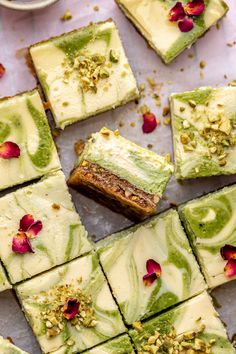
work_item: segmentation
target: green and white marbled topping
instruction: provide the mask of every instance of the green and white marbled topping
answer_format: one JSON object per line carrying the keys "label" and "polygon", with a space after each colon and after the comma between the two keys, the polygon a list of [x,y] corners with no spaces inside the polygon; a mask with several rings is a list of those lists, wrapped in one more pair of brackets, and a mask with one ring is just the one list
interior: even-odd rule
{"label": "green and white marbled topping", "polygon": [[141,353],[149,354],[149,351],[142,350],[143,345],[147,344],[147,338],[153,335],[157,330],[161,335],[170,333],[174,327],[177,335],[177,338],[186,333],[197,332],[201,326],[206,329],[197,337],[209,343],[213,339],[215,342],[211,349],[211,354],[220,354],[224,353],[231,354],[235,354],[235,350],[232,346],[227,337],[227,334],[225,328],[218,317],[218,315],[213,306],[210,296],[205,292],[184,303],[174,309],[169,311],[142,324],[143,330],[141,331],[131,329],[130,334],[135,344],[136,349]]}
{"label": "green and white marbled topping", "polygon": [[[149,221],[126,230],[101,241],[97,245],[100,260],[113,292],[118,304],[125,319],[128,324],[132,324],[136,321],[148,317],[197,294],[204,290],[206,286],[185,234],[182,228],[177,212],[173,210],[154,218]],[[146,267],[146,261],[152,259],[159,263],[162,269],[161,277],[154,282],[151,286],[144,286],[143,277],[147,272]]]}
{"label": "green and white marbled topping", "polygon": [[[8,273],[12,283],[16,283],[77,257],[91,250],[91,245],[87,238],[87,233],[84,227],[81,223],[80,218],[74,208],[66,183],[65,178],[62,172],[58,172],[39,182],[16,191],[5,196],[0,199],[0,256]],[[21,218],[27,214],[31,214],[35,220],[40,220],[44,226],[36,238],[30,240],[34,253],[19,254],[12,251],[12,241],[18,230]]]}
{"label": "green and white marbled topping", "polygon": [[[197,17],[194,21],[195,26],[190,32],[184,33],[180,31],[177,24],[169,21],[168,16],[171,8],[176,4],[176,0],[149,0],[148,2],[145,0],[116,0],[123,10],[126,15],[134,24],[154,49],[161,57],[165,63],[170,63],[176,56],[193,43],[205,32],[221,18],[224,16],[228,9],[226,3],[221,0],[205,0],[206,8],[203,14]],[[183,0],[183,4],[187,3],[187,0]]]}
{"label": "green and white marbled topping", "polygon": [[109,341],[104,344],[101,345],[90,350],[85,352],[84,354],[135,354],[133,347],[129,338],[128,335],[123,335],[119,337]]}
{"label": "green and white marbled topping", "polygon": [[166,158],[151,151],[143,148],[128,140],[119,135],[117,131],[114,132],[106,128],[102,128],[100,132],[93,134],[86,144],[83,152],[79,158],[78,163],[79,165],[85,160],[99,165],[121,178],[126,180],[138,188],[148,193],[154,194],[161,197],[164,191],[173,171],[173,167],[172,164],[168,163]]}
{"label": "green and white marbled topping", "polygon": [[[19,285],[16,288],[17,294],[21,302],[27,318],[40,344],[43,353],[66,354],[79,353],[94,346],[120,334],[126,331],[117,307],[113,299],[106,281],[101,269],[96,255],[88,255],[56,268],[46,273]],[[46,335],[47,328],[41,315],[42,311],[47,310],[44,301],[48,291],[54,287],[58,287],[73,284],[80,289],[92,299],[92,305],[97,323],[94,328],[87,328],[83,326],[72,326],[70,321],[64,322],[64,329],[56,336],[49,339]]]}
{"label": "green and white marbled topping", "polygon": [[29,354],[24,351],[18,348],[14,345],[8,340],[0,336],[0,352],[3,354]]}
{"label": "green and white marbled topping", "polygon": [[228,278],[224,273],[224,268],[226,263],[221,256],[220,249],[227,244],[236,246],[236,186],[226,187],[219,191],[192,201],[179,208],[180,214],[192,243],[208,284],[212,288],[229,281],[234,278]]}
{"label": "green and white marbled topping", "polygon": [[[51,103],[52,109],[57,126],[63,129],[67,125],[80,120],[115,107],[138,97],[138,91],[135,79],[131,70],[120,39],[118,31],[113,21],[110,20],[105,22],[92,25],[34,45],[30,49],[31,56],[40,82],[48,99]],[[85,89],[84,85],[90,85],[88,80],[90,73],[88,70],[83,71],[83,76],[79,66],[81,62],[91,61],[91,55],[96,55],[105,60],[105,64],[101,66],[102,70],[101,79],[96,79],[97,85]],[[115,54],[111,58],[111,51]],[[96,70],[95,76],[99,74]]]}
{"label": "green and white marbled topping", "polygon": [[37,90],[29,92],[13,97],[0,100],[0,144],[6,141],[11,141],[19,145],[21,150],[21,154],[19,158],[4,159],[0,157],[0,190],[40,177],[51,171],[60,169],[60,164],[56,149],[53,141],[41,99]]}
{"label": "green and white marbled topping", "polygon": [[171,106],[173,130],[173,136],[175,159],[175,174],[178,179],[192,178],[224,174],[232,174],[236,172],[236,91],[236,87],[223,87],[214,89],[209,87],[203,87],[190,92],[175,94],[171,95]]}
{"label": "green and white marbled topping", "polygon": [[5,290],[11,289],[12,286],[11,285],[8,280],[4,269],[0,263],[0,292],[4,291]]}

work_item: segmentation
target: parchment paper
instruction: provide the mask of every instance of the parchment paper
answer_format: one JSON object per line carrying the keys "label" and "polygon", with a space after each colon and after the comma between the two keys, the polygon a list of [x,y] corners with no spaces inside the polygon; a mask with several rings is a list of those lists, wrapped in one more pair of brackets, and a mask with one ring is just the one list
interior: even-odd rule
{"label": "parchment paper", "polygon": [[[5,76],[0,82],[0,96],[14,95],[19,92],[35,87],[35,80],[25,64],[24,53],[24,48],[37,41],[86,25],[91,21],[101,21],[112,17],[118,25],[123,42],[132,67],[139,84],[146,83],[146,97],[141,100],[140,104],[147,104],[162,121],[162,108],[167,105],[169,93],[192,89],[199,86],[215,85],[226,85],[232,80],[236,79],[236,47],[233,43],[236,39],[236,0],[228,0],[230,10],[226,18],[220,23],[220,29],[213,28],[191,48],[178,57],[171,65],[165,66],[157,56],[147,45],[146,41],[141,37],[112,0],[61,0],[47,9],[29,13],[13,11],[0,8],[0,61],[8,68]],[[68,175],[74,164],[76,157],[72,146],[76,140],[87,137],[91,133],[105,125],[112,129],[119,128],[120,133],[145,147],[149,144],[153,144],[153,150],[161,154],[172,153],[171,130],[169,126],[161,125],[151,134],[143,135],[141,128],[141,120],[137,110],[138,106],[134,102],[67,128],[56,140],[64,172]],[[32,354],[39,354],[40,350],[22,313],[13,292],[8,291],[0,294],[0,334],[12,337],[15,343]],[[128,226],[132,223],[122,216],[113,212],[76,192],[71,191],[77,209],[91,237],[97,239]],[[178,184],[173,177],[166,191],[167,199],[161,202],[160,210],[168,209],[171,201],[178,204],[236,181],[236,176],[226,177],[221,177],[195,180]],[[213,292],[221,306],[219,310],[223,320],[227,324],[230,337],[236,332],[236,282],[232,282],[219,288]],[[156,92],[160,93],[162,106],[158,108],[151,96],[153,92],[146,81],[147,77],[154,79],[157,83]],[[59,19],[66,9],[70,9],[74,19],[62,23]],[[199,64],[203,59],[206,65],[201,76]],[[94,11],[94,6],[99,6],[99,11]],[[123,122],[124,126],[119,127],[119,122]]]}

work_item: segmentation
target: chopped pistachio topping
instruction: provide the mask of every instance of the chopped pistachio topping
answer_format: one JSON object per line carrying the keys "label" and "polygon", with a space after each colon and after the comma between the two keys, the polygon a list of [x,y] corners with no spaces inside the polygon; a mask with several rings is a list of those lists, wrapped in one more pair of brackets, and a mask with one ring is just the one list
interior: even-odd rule
{"label": "chopped pistachio topping", "polygon": [[[68,284],[64,285],[55,286],[48,291],[43,291],[40,295],[42,296],[35,295],[34,298],[44,306],[40,313],[43,322],[45,327],[45,331],[48,338],[52,338],[60,334],[64,329],[67,321],[69,321],[71,325],[76,327],[76,329],[80,329],[80,327],[95,327],[97,323],[92,306],[92,301],[91,297],[82,292],[82,290],[77,287],[77,284]],[[64,312],[65,304],[72,298],[79,302],[79,310],[77,314],[70,320],[67,319]],[[71,346],[73,341],[74,340],[66,338],[71,344],[66,343]]]}
{"label": "chopped pistachio topping", "polygon": [[118,63],[119,61],[119,54],[115,51],[111,49],[109,54],[109,58],[112,63]]}
{"label": "chopped pistachio topping", "polygon": [[67,21],[71,19],[72,19],[72,15],[70,10],[69,9],[63,14],[65,15],[62,15],[60,19],[62,20],[60,21]]}

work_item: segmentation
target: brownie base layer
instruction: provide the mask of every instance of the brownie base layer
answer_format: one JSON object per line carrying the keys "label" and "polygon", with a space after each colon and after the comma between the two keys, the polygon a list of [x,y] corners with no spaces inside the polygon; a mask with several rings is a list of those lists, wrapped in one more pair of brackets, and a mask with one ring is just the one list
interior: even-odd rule
{"label": "brownie base layer", "polygon": [[80,191],[93,198],[112,209],[125,215],[132,219],[143,219],[149,216],[156,214],[157,210],[157,204],[160,199],[158,196],[144,192],[125,180],[120,178],[97,164],[86,161],[83,161],[82,164],[74,169],[71,174],[68,181],[69,186]]}

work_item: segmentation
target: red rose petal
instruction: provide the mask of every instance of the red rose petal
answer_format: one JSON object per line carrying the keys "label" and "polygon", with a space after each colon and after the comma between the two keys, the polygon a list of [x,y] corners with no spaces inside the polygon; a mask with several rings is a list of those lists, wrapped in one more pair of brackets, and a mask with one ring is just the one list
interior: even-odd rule
{"label": "red rose petal", "polygon": [[18,232],[16,236],[13,237],[12,246],[12,250],[13,252],[22,254],[27,253],[34,253],[34,252],[30,243],[30,241],[26,234],[23,232]]}
{"label": "red rose petal", "polygon": [[25,214],[27,215],[24,215],[20,221],[20,226],[19,231],[27,232],[31,225],[35,223],[33,216],[29,214]]}
{"label": "red rose petal", "polygon": [[152,113],[147,113],[143,114],[143,123],[142,127],[143,133],[150,133],[154,131],[154,130],[157,126],[157,121],[155,115]]}
{"label": "red rose petal", "polygon": [[6,70],[4,66],[2,66],[4,65],[0,63],[0,77],[1,79],[4,75]]}
{"label": "red rose petal", "polygon": [[203,0],[192,0],[187,3],[184,8],[185,13],[190,16],[196,16],[202,14],[205,9],[205,4]]}
{"label": "red rose petal", "polygon": [[188,32],[192,30],[194,26],[193,20],[189,18],[185,18],[185,19],[178,22],[178,26],[181,32]]}
{"label": "red rose petal", "polygon": [[236,276],[236,259],[230,259],[227,263],[224,269],[225,275],[230,278]]}
{"label": "red rose petal", "polygon": [[20,150],[19,146],[16,143],[8,141],[1,144],[0,145],[0,158],[7,159],[14,158],[18,158],[20,155]]}
{"label": "red rose petal", "polygon": [[186,15],[184,9],[184,8],[181,2],[177,2],[171,9],[168,17],[169,21],[174,22],[184,19]]}
{"label": "red rose petal", "polygon": [[66,305],[65,303],[63,310],[64,310],[63,314],[64,313],[65,318],[69,320],[74,318],[79,312],[80,302],[78,300],[71,298],[67,300]]}
{"label": "red rose petal", "polygon": [[146,262],[146,268],[148,273],[147,274],[143,276],[143,281],[145,286],[151,286],[155,280],[156,280],[161,277],[161,272],[162,272],[160,264],[155,261],[156,260],[150,259]]}
{"label": "red rose petal", "polygon": [[225,246],[221,248],[220,252],[223,259],[225,260],[236,259],[236,247],[231,245],[226,244]]}
{"label": "red rose petal", "polygon": [[43,227],[42,222],[38,220],[39,221],[34,222],[30,227],[27,232],[28,237],[31,238],[35,238],[42,229]]}
{"label": "red rose petal", "polygon": [[150,274],[147,274],[143,276],[143,281],[145,286],[151,286],[153,284],[156,279],[157,281],[157,275],[154,273]]}

